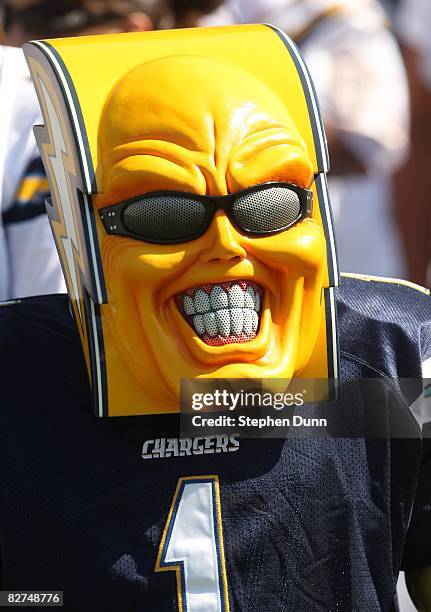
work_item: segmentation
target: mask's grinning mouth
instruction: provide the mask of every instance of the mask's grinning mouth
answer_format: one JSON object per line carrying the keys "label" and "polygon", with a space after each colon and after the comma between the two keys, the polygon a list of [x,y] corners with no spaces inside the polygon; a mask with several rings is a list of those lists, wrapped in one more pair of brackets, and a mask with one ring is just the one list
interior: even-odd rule
{"label": "mask's grinning mouth", "polygon": [[220,346],[233,343],[245,343],[256,337],[259,329],[263,291],[259,285],[249,280],[235,280],[233,281],[200,285],[175,296],[175,301],[181,313],[201,339],[207,344],[213,346]]}

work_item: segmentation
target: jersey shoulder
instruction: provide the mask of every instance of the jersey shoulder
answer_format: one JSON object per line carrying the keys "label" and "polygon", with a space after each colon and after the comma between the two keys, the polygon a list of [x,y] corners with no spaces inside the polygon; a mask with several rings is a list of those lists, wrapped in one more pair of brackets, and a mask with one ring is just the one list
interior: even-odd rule
{"label": "jersey shoulder", "polygon": [[431,300],[430,293],[427,289],[403,280],[348,274],[343,274],[340,287],[336,289],[337,308],[341,355],[348,355],[379,371],[382,375],[398,377],[420,377],[422,373],[422,363],[431,357]]}
{"label": "jersey shoulder", "polygon": [[79,343],[79,338],[69,305],[67,296],[58,294],[25,298],[0,303],[0,343],[3,349],[0,353],[6,359],[11,359],[15,354],[22,360],[26,356],[35,358],[39,352],[50,351],[54,345],[58,349],[60,344]]}
{"label": "jersey shoulder", "polygon": [[35,427],[39,420],[47,419],[47,412],[49,406],[50,419],[66,419],[72,411],[77,420],[85,413],[92,415],[89,382],[81,343],[66,295],[51,295],[27,298],[0,304],[0,385],[2,389],[2,398],[0,414],[0,431],[4,433],[24,427],[28,431]]}

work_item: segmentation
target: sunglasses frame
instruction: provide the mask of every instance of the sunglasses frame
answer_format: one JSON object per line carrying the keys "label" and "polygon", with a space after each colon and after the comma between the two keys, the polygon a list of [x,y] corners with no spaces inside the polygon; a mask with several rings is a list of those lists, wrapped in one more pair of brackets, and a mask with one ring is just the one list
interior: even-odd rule
{"label": "sunglasses frame", "polygon": [[[304,188],[288,182],[265,182],[225,196],[216,196],[202,195],[186,192],[170,190],[155,191],[131,198],[122,202],[105,207],[98,211],[106,232],[111,235],[126,237],[150,243],[161,244],[180,244],[192,241],[203,235],[209,228],[217,211],[223,209],[232,224],[241,234],[256,237],[267,237],[285,231],[304,219],[311,217],[313,209],[313,192],[309,189]],[[141,236],[127,229],[124,224],[123,219],[124,210],[130,205],[149,197],[165,195],[187,197],[188,199],[197,201],[204,204],[206,212],[205,220],[200,230],[192,235],[178,239],[154,239]],[[232,207],[238,198],[248,193],[257,193],[273,187],[286,187],[298,194],[300,205],[300,214],[294,221],[276,230],[256,232],[240,227],[236,221]]]}

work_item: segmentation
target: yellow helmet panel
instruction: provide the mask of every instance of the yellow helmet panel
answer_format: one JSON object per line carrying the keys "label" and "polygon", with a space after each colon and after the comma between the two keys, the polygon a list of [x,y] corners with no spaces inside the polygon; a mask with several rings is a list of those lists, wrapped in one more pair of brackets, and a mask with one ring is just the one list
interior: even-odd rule
{"label": "yellow helmet panel", "polygon": [[[222,28],[152,32],[40,41],[27,44],[25,50],[46,123],[36,131],[50,183],[53,203],[48,210],[80,333],[94,392],[97,415],[118,416],[178,411],[181,378],[336,378],[338,359],[333,288],[339,282],[326,179],[328,167],[326,140],[311,80],[294,44],[281,32],[269,26],[237,26]],[[261,231],[268,215],[275,224],[273,198],[282,193],[283,186],[305,199],[308,187],[313,192],[314,206],[291,226]],[[187,234],[200,210],[206,217],[201,230]],[[149,233],[156,221],[163,226]]]}

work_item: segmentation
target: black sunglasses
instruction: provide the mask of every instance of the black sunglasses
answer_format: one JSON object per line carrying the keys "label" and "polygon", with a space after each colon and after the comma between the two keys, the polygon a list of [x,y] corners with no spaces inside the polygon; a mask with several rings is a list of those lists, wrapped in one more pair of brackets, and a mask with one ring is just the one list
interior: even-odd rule
{"label": "black sunglasses", "polygon": [[148,242],[163,244],[188,242],[197,238],[205,233],[218,210],[224,210],[230,221],[240,233],[257,237],[268,236],[285,230],[312,214],[312,191],[289,183],[281,182],[270,182],[251,187],[226,196],[208,196],[176,191],[158,191],[135,197],[126,201],[103,208],[99,212],[107,234],[129,237]]}

